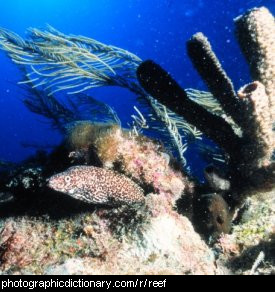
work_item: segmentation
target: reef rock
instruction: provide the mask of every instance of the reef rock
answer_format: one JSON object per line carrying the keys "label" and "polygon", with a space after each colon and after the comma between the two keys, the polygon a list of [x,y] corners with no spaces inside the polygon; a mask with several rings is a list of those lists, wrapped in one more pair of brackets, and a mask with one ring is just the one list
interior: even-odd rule
{"label": "reef rock", "polygon": [[213,253],[194,230],[189,220],[185,217],[178,215],[175,211],[170,214],[163,214],[154,218],[145,226],[138,228],[135,233],[116,240],[109,232],[102,230],[98,232],[93,231],[88,235],[93,238],[98,242],[104,242],[104,248],[102,245],[101,256],[95,258],[75,259],[71,259],[60,265],[60,264],[49,267],[46,271],[47,274],[90,274],[94,275],[115,274],[148,274],[152,275],[183,274],[201,274],[205,275],[221,273],[216,267]]}

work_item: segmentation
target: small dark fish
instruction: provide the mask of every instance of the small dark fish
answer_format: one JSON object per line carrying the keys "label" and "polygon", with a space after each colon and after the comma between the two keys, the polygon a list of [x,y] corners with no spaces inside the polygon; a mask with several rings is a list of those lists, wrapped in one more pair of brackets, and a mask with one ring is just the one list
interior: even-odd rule
{"label": "small dark fish", "polygon": [[199,232],[204,234],[208,236],[211,235],[218,235],[222,233],[229,233],[231,227],[232,217],[232,213],[227,203],[220,194],[213,193],[209,193],[211,194],[206,194],[198,196],[195,200],[193,204],[194,222]]}

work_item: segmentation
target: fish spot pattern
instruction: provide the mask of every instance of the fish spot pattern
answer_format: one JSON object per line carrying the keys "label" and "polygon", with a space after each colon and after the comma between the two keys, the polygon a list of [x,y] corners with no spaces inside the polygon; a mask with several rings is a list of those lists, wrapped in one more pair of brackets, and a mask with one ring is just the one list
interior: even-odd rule
{"label": "fish spot pattern", "polygon": [[144,201],[144,193],[142,189],[130,179],[123,175],[110,170],[91,166],[74,166],[63,172],[52,176],[49,180],[49,187],[55,190],[69,195],[74,198],[88,203],[101,204],[107,204],[120,203],[124,204],[141,203]]}

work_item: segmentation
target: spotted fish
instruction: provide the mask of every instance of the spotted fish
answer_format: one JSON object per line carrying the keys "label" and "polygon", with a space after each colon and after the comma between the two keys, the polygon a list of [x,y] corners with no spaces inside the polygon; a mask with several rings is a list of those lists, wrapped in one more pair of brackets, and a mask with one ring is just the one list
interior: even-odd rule
{"label": "spotted fish", "polygon": [[48,186],[56,191],[64,193],[74,198],[88,203],[99,204],[106,204],[110,205],[118,203],[125,204],[140,203],[144,201],[144,193],[142,189],[130,179],[123,175],[110,170],[91,166],[74,166],[63,172],[52,176],[49,180]]}

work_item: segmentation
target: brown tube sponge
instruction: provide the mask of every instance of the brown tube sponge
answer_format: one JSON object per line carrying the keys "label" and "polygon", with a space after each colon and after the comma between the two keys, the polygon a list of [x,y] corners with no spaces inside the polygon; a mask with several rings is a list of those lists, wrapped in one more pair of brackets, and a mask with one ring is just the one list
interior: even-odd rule
{"label": "brown tube sponge", "polygon": [[213,95],[221,104],[225,113],[229,116],[238,124],[240,116],[241,111],[238,98],[237,98],[233,83],[232,82],[222,67],[222,66],[214,52],[207,38],[203,33],[199,32],[192,36],[192,37],[187,43],[187,51],[190,58],[194,66],[208,87],[210,91]]}
{"label": "brown tube sponge", "polygon": [[262,7],[260,8],[255,8],[240,16],[235,19],[236,30],[236,34],[242,50],[249,64],[252,77],[253,80],[257,80],[264,84],[269,98],[270,108],[273,121],[275,120],[275,25],[274,18],[267,8]]}
{"label": "brown tube sponge", "polygon": [[141,63],[137,70],[137,76],[140,83],[147,92],[161,103],[179,115],[183,117],[191,124],[195,126],[209,138],[215,142],[228,153],[234,154],[239,148],[241,140],[234,132],[230,125],[222,118],[212,114],[196,103],[189,98],[186,93],[171,76],[169,73],[168,73],[157,64],[150,60]]}
{"label": "brown tube sponge", "polygon": [[253,168],[258,168],[269,164],[275,144],[274,132],[272,130],[272,119],[269,107],[269,97],[267,96],[265,86],[257,81],[243,87],[238,91],[238,95],[244,107],[242,124],[243,134],[248,146],[243,149],[245,158]]}

